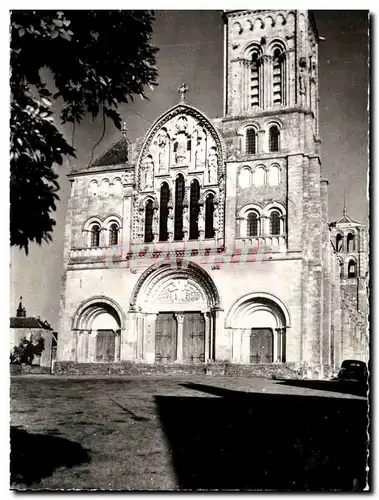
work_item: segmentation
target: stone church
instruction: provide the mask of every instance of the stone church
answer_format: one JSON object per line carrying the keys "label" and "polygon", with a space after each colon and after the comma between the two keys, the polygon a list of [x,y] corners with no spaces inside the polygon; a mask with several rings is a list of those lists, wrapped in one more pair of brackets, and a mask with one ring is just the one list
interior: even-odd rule
{"label": "stone church", "polygon": [[367,359],[367,237],[365,227],[346,215],[330,225],[328,219],[328,181],[324,178],[320,160],[318,54],[318,35],[312,13],[305,11],[263,10],[230,10],[224,12],[224,116],[213,120],[190,104],[190,91],[184,83],[179,89],[178,104],[157,118],[143,139],[131,145],[124,130],[119,139],[90,166],[70,172],[71,189],[66,224],[57,368],[64,371],[80,364],[85,373],[96,372],[96,365],[189,365],[205,367],[220,364],[255,368],[284,366],[300,368],[314,376],[329,376],[345,358]]}

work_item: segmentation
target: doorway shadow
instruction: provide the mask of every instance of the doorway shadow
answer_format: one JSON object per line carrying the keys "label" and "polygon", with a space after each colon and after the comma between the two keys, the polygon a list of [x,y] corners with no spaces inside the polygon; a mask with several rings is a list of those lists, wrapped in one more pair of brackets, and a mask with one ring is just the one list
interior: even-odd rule
{"label": "doorway shadow", "polygon": [[36,434],[32,434],[25,430],[17,427],[11,427],[10,434],[10,474],[11,488],[19,488],[26,487],[37,484],[44,478],[52,475],[55,469],[59,467],[66,467],[70,468],[90,461],[90,458],[86,450],[78,443],[54,435]]}
{"label": "doorway shadow", "polygon": [[239,392],[200,384],[181,384],[186,387],[218,397],[183,397],[155,396],[157,408],[172,454],[173,465],[178,478],[178,485],[181,490],[214,490],[315,491],[360,491],[366,486],[367,426],[367,402],[363,400],[323,397],[268,394]]}

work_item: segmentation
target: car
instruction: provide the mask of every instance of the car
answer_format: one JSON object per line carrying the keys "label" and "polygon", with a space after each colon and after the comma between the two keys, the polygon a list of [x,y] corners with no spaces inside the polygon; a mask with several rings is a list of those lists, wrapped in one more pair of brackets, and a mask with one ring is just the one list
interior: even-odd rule
{"label": "car", "polygon": [[366,363],[360,360],[344,360],[338,373],[337,379],[341,382],[352,382],[367,383],[368,374],[367,367]]}

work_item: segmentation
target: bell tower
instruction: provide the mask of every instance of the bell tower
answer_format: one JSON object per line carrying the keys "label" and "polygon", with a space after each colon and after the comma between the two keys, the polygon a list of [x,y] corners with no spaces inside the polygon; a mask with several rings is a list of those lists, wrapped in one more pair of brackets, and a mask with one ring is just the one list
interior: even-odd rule
{"label": "bell tower", "polygon": [[[224,38],[225,61],[224,76],[224,113],[226,117],[268,116],[272,114],[289,117],[285,121],[291,120],[290,111],[301,110],[307,115],[307,130],[311,130],[311,136],[306,143],[307,147],[313,138],[317,140],[319,136],[318,97],[318,49],[317,44],[319,39],[312,14],[308,11],[262,10],[227,10],[224,14],[225,25]],[[297,147],[303,147],[300,139]]]}

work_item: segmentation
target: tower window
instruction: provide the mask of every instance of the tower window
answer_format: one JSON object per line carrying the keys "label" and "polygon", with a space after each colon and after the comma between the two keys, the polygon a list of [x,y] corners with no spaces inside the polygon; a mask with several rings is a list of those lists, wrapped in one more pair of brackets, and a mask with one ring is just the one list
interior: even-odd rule
{"label": "tower window", "polygon": [[248,214],[247,221],[247,235],[250,236],[258,236],[258,217],[256,213],[252,212]]}
{"label": "tower window", "polygon": [[91,228],[91,247],[98,247],[100,244],[100,226],[97,224],[93,224]]}
{"label": "tower window", "polygon": [[338,252],[342,252],[343,250],[343,237],[339,232],[336,236],[336,251]]}
{"label": "tower window", "polygon": [[259,68],[258,53],[254,52],[251,57],[250,76],[250,82],[251,98],[250,100],[251,104],[251,108],[255,108],[260,106],[260,99],[259,92],[260,94],[259,75]]}
{"label": "tower window", "polygon": [[350,252],[354,252],[355,250],[355,238],[354,234],[350,233],[347,236],[347,251]]}
{"label": "tower window", "polygon": [[249,154],[256,154],[256,132],[253,128],[249,128],[246,132],[246,153]]}
{"label": "tower window", "polygon": [[175,213],[174,240],[183,240],[183,204],[185,184],[183,175],[180,173],[176,180],[175,191]]}
{"label": "tower window", "polygon": [[273,59],[273,105],[283,104],[283,67],[281,50],[278,48],[274,50]]}
{"label": "tower window", "polygon": [[160,194],[160,206],[159,229],[159,241],[167,241],[168,239],[167,225],[168,219],[168,204],[169,200],[170,192],[168,184],[164,182],[161,187]]}
{"label": "tower window", "polygon": [[153,240],[152,221],[153,223],[153,202],[154,201],[150,200],[146,203],[145,212],[145,230],[144,232],[145,236],[144,241],[147,243],[152,242]]}
{"label": "tower window", "polygon": [[348,264],[348,278],[355,278],[357,274],[356,266],[356,262],[354,260],[350,260]]}
{"label": "tower window", "polygon": [[109,230],[109,245],[117,245],[118,243],[118,230],[119,232],[118,226],[116,223],[112,223]]}
{"label": "tower window", "polygon": [[275,125],[270,127],[269,132],[269,151],[271,152],[275,152],[279,151],[279,143],[280,133],[278,127]]}
{"label": "tower window", "polygon": [[198,216],[200,209],[199,203],[200,191],[200,187],[199,183],[196,179],[191,182],[190,201],[190,232],[189,239],[198,239],[199,235],[198,226]]}
{"label": "tower window", "polygon": [[281,228],[280,213],[276,210],[271,212],[270,217],[270,231],[271,235],[279,235],[281,232]]}
{"label": "tower window", "polygon": [[213,225],[214,205],[214,198],[213,194],[209,194],[206,199],[205,208],[205,238],[213,238],[215,234]]}

